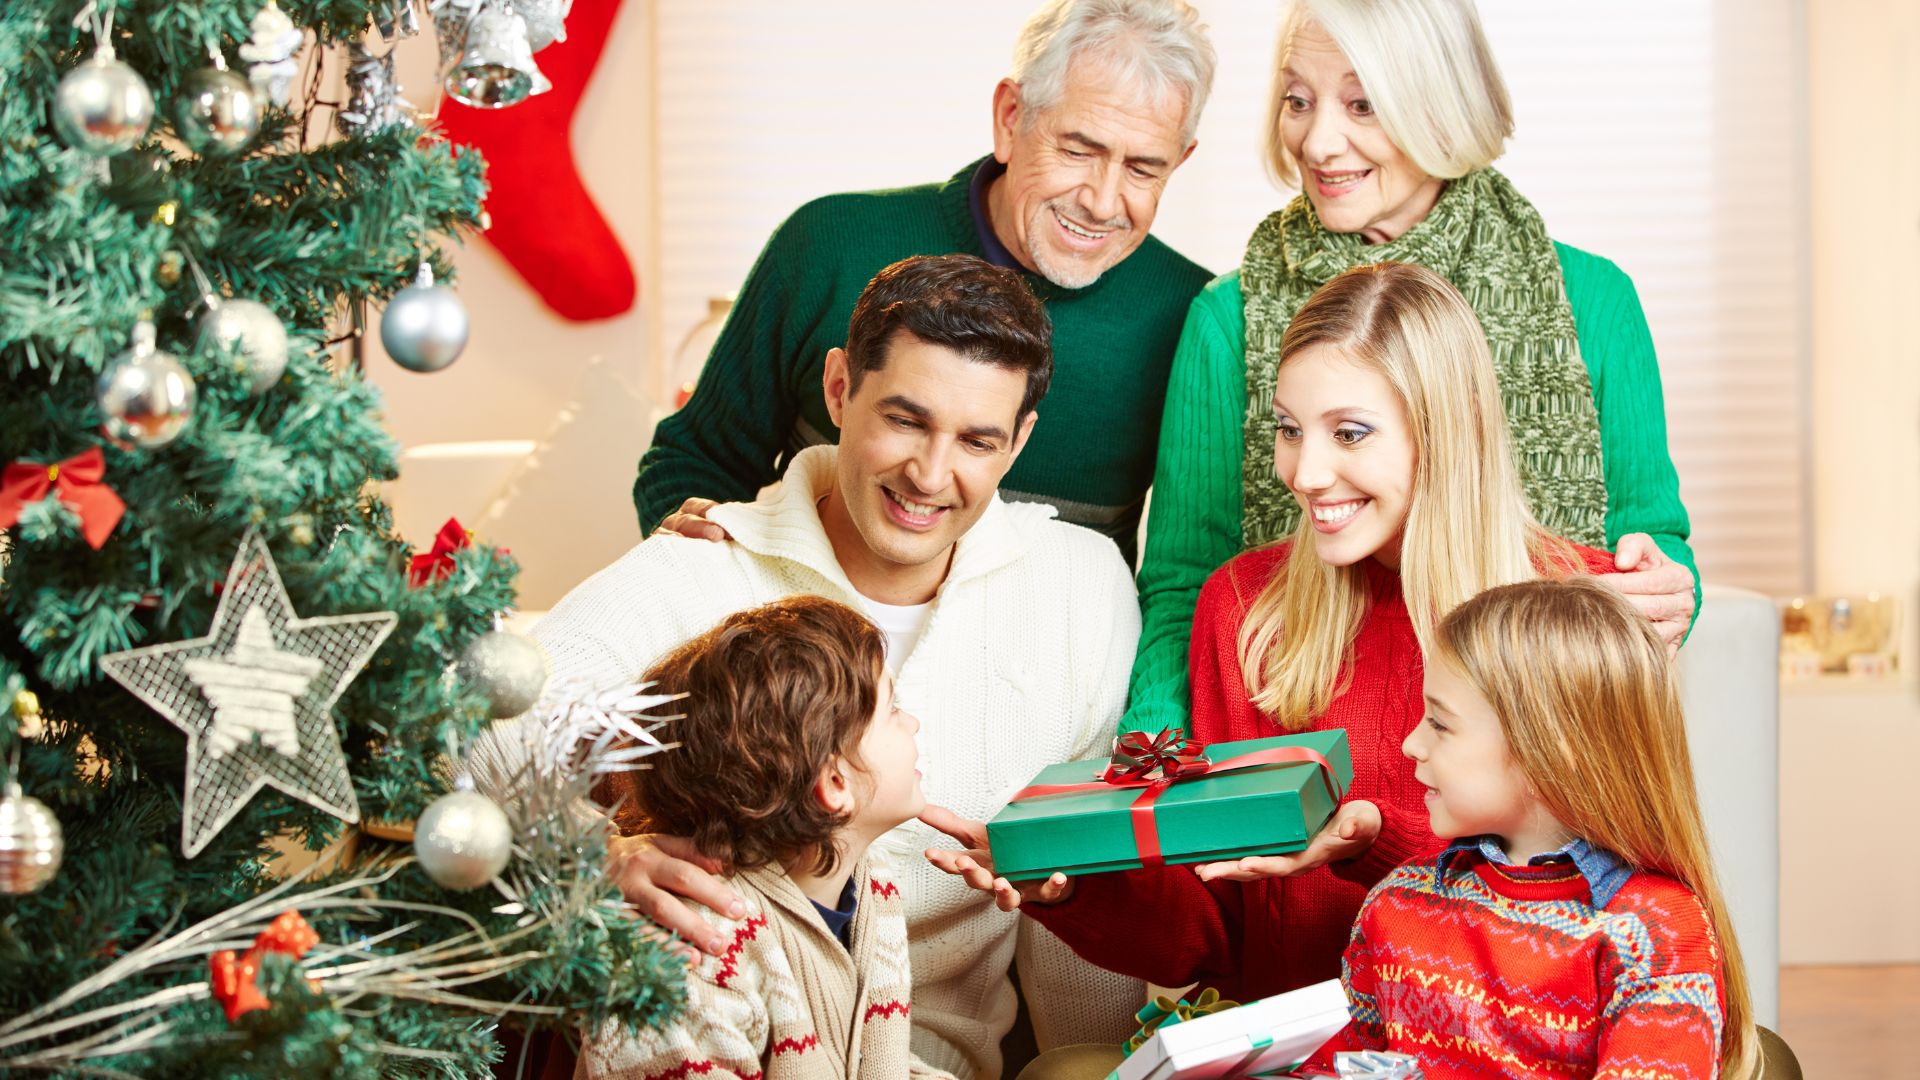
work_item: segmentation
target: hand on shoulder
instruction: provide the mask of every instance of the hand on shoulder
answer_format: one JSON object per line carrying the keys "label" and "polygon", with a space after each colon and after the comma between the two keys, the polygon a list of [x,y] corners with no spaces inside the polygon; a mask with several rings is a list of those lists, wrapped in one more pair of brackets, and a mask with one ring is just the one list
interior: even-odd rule
{"label": "hand on shoulder", "polygon": [[723,527],[709,520],[707,515],[718,503],[714,500],[699,498],[688,498],[682,504],[679,510],[667,516],[654,531],[652,535],[675,535],[712,541],[726,541],[732,539]]}

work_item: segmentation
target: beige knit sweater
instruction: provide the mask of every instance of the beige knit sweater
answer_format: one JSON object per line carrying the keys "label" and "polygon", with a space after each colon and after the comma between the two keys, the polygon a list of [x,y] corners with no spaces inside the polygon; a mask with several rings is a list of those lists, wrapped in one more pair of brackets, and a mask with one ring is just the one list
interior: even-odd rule
{"label": "beige knit sweater", "polygon": [[897,885],[874,875],[864,859],[852,871],[857,905],[849,930],[850,950],[829,931],[810,901],[778,866],[745,872],[728,880],[748,908],[747,918],[735,925],[700,907],[715,927],[733,934],[730,948],[720,957],[705,956],[689,973],[687,1006],[677,1023],[631,1036],[610,1025],[584,1046],[575,1080],[674,1080],[694,1076],[718,1080],[898,1080],[907,1076],[951,1080],[950,1075],[928,1068],[910,1053],[910,983],[905,916]]}
{"label": "beige knit sweater", "polygon": [[[1052,507],[1004,502],[996,496],[959,544],[920,641],[897,663],[896,698],[922,722],[918,738],[927,799],[984,822],[1043,766],[1105,754],[1124,704],[1140,621],[1131,576],[1111,541],[1093,532],[1054,520]],[[648,539],[569,593],[532,631],[551,659],[554,686],[576,679],[601,687],[637,679],[661,656],[733,612],[804,592],[859,606],[859,596],[838,565],[815,504],[834,481],[836,447],[819,446],[797,453],[782,483],[751,504],[724,504],[710,513],[735,539],[725,544],[666,535]],[[914,987],[914,1051],[926,1062],[965,1080],[992,1080],[1001,1074],[999,1043],[1017,1014],[1009,970],[1016,968],[1041,1049],[1070,1043],[1123,1041],[1138,1025],[1132,1013],[1146,1000],[1143,983],[1094,968],[1033,920],[997,910],[989,897],[930,867],[922,851],[954,842],[912,821],[875,842],[869,854],[905,893]],[[482,790],[494,794],[519,767],[521,734],[509,720],[475,743],[467,761]]]}

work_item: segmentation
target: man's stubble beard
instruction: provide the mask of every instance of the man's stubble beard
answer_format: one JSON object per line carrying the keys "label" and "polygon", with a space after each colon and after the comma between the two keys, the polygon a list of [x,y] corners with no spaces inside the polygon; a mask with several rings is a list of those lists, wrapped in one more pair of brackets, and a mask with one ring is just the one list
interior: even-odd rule
{"label": "man's stubble beard", "polygon": [[[1123,260],[1129,252],[1124,252],[1121,257],[1095,264],[1079,259],[1071,259],[1063,266],[1055,263],[1046,245],[1036,241],[1029,246],[1029,254],[1039,275],[1055,285],[1065,289],[1081,289],[1092,285],[1106,272]],[[1051,200],[1038,207],[1028,223],[1028,235],[1037,239],[1057,227],[1055,202]],[[1122,215],[1101,225],[1114,231],[1109,242],[1119,242],[1121,232],[1131,232],[1131,220]]]}

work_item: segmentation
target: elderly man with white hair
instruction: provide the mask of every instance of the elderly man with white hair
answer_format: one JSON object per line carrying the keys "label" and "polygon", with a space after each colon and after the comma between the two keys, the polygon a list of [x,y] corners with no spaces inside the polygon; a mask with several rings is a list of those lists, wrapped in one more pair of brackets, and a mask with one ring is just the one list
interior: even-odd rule
{"label": "elderly man with white hair", "polygon": [[1051,503],[1062,519],[1112,536],[1131,566],[1145,494],[1152,479],[1165,389],[1182,322],[1209,273],[1148,234],[1165,186],[1195,147],[1195,133],[1212,81],[1216,57],[1194,10],[1181,0],[1054,0],[1029,19],[1016,44],[1013,72],[993,89],[992,155],[967,164],[946,181],[896,190],[826,196],[801,207],[775,231],[745,282],[688,404],[661,423],[640,466],[633,493],[641,525],[718,539],[722,531],[703,517],[712,503],[747,499],[780,475],[782,463],[807,446],[838,440],[819,393],[822,359],[835,346],[864,284],[881,268],[908,256],[964,252],[1025,273],[1053,318],[1056,369],[1044,419],[1002,489],[1008,500]]}

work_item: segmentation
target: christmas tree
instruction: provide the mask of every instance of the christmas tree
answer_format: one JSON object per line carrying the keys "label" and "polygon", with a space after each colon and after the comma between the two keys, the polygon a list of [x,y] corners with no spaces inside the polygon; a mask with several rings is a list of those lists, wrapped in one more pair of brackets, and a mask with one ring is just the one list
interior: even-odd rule
{"label": "christmas tree", "polygon": [[[367,305],[386,305],[380,331],[395,361],[428,372],[456,358],[466,336],[445,247],[480,218],[482,163],[414,124],[386,51],[420,14],[390,0],[19,0],[0,7],[0,353],[7,381],[0,418],[0,870],[0,1073],[167,1076],[484,1076],[500,1053],[496,1029],[656,1024],[678,1005],[680,961],[623,908],[604,872],[605,826],[576,808],[596,781],[658,748],[639,687],[547,687],[538,648],[495,627],[513,601],[513,559],[449,525],[430,552],[414,552],[369,484],[395,476],[395,450],[357,361]],[[495,107],[540,89],[530,51],[555,35],[565,0],[435,0],[449,89]],[[516,797],[496,804],[460,783],[460,749],[488,723],[536,703],[545,723]],[[323,853],[310,868],[288,871],[287,846]],[[344,89],[321,59],[341,57]]]}

